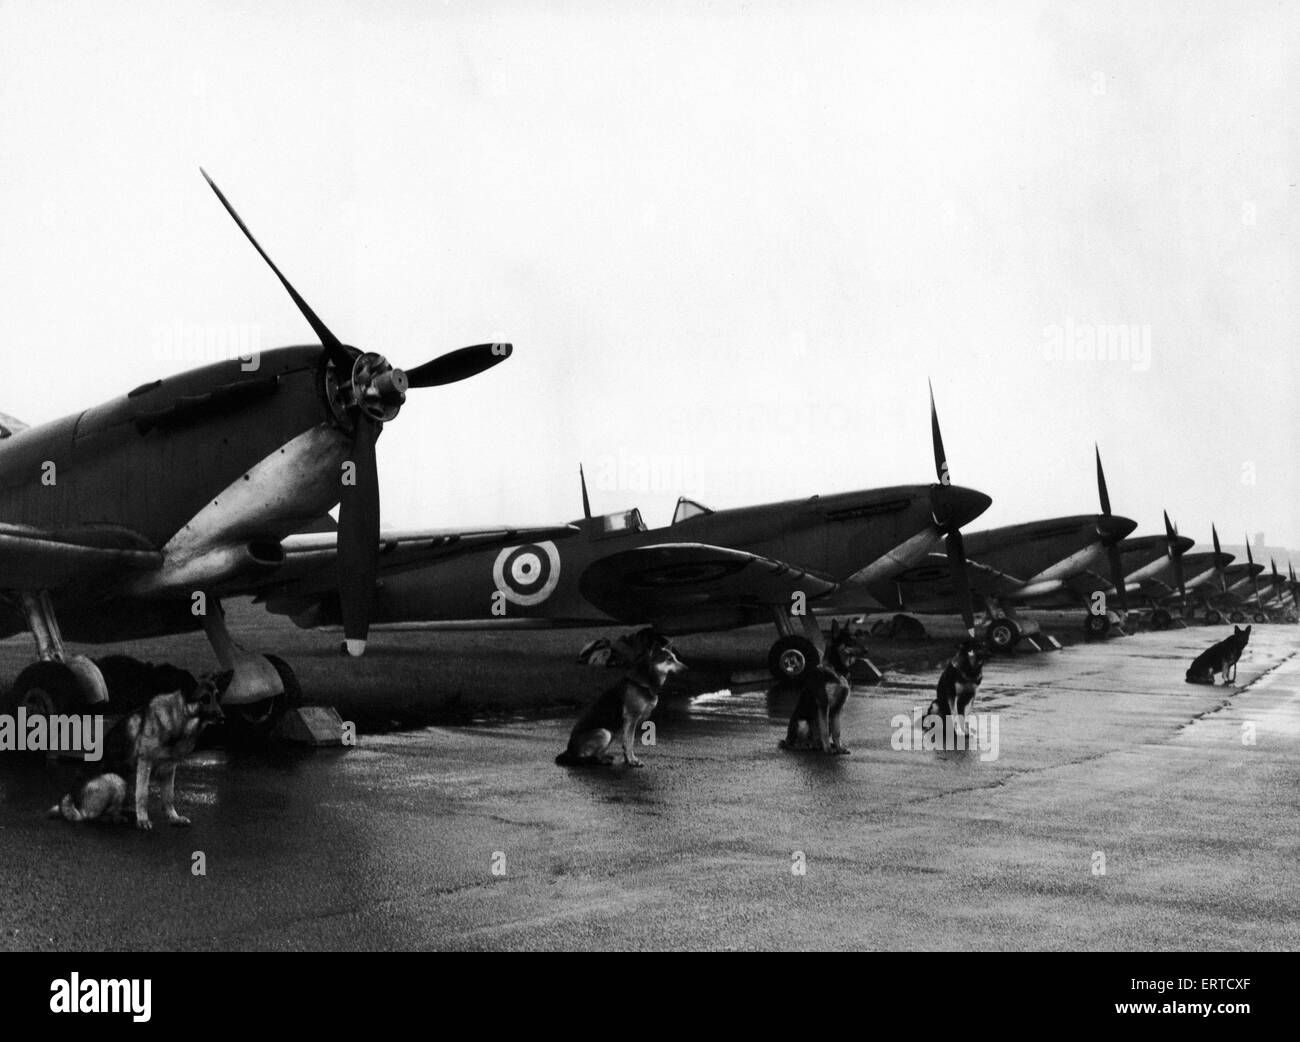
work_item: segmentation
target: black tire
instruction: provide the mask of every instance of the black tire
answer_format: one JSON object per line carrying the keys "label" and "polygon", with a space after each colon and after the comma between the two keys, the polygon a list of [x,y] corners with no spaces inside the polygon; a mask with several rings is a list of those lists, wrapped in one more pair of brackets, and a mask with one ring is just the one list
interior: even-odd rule
{"label": "black tire", "polygon": [[1218,610],[1211,609],[1206,612],[1205,621],[1208,624],[1213,625],[1220,624],[1223,620],[1223,616]]}
{"label": "black tire", "polygon": [[1253,622],[1258,623],[1263,623],[1267,622],[1267,617],[1263,612],[1258,612],[1253,615]]}
{"label": "black tire", "polygon": [[1109,632],[1112,626],[1111,620],[1107,614],[1095,614],[1089,613],[1085,618],[1085,634],[1090,639],[1095,639],[1103,637]]}
{"label": "black tire", "polygon": [[1164,609],[1157,609],[1152,613],[1151,620],[1151,627],[1156,630],[1164,630],[1170,627],[1173,621],[1171,613]]}
{"label": "black tire", "polygon": [[25,707],[29,716],[37,714],[44,715],[80,712],[84,701],[76,675],[62,662],[42,661],[31,664],[22,671],[11,686],[6,697],[6,711],[12,714],[20,707]]}
{"label": "black tire", "polygon": [[769,653],[768,664],[772,676],[779,680],[796,680],[808,670],[816,667],[820,661],[820,655],[812,642],[801,636],[792,635],[781,638],[774,643]]}
{"label": "black tire", "polygon": [[302,701],[301,687],[292,669],[278,656],[267,654],[265,658],[277,672],[285,689],[283,693],[261,701],[234,706],[223,706],[225,739],[228,744],[261,744],[266,742],[286,711],[301,705]]}
{"label": "black tire", "polygon": [[1014,620],[1007,618],[998,618],[989,623],[985,630],[985,641],[991,651],[1001,654],[1009,654],[1013,651],[1021,636],[1021,632]]}
{"label": "black tire", "polygon": [[[19,708],[24,708],[28,719],[38,715],[45,716],[80,713],[85,709],[85,702],[76,675],[63,662],[41,661],[30,665],[21,672],[3,698],[5,714],[16,715]],[[43,752],[34,753],[30,755],[51,755]]]}
{"label": "black tire", "polygon": [[1233,623],[1240,623],[1246,621],[1246,614],[1238,610],[1233,610],[1229,616],[1229,620]]}

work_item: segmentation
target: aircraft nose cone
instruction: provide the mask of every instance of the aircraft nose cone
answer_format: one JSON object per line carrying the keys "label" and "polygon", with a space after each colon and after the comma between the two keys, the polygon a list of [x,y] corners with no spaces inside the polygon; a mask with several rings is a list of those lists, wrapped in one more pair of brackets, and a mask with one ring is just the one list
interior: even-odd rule
{"label": "aircraft nose cone", "polygon": [[1116,515],[1098,515],[1096,528],[1099,536],[1108,544],[1113,544],[1131,534],[1136,528],[1138,523],[1131,519]]}
{"label": "aircraft nose cone", "polygon": [[380,396],[386,400],[404,397],[409,387],[409,381],[404,371],[397,368],[392,368],[376,376],[374,380],[374,387]]}
{"label": "aircraft nose cone", "polygon": [[955,485],[941,486],[935,486],[935,514],[945,525],[960,528],[984,513],[992,503],[991,497],[979,491]]}

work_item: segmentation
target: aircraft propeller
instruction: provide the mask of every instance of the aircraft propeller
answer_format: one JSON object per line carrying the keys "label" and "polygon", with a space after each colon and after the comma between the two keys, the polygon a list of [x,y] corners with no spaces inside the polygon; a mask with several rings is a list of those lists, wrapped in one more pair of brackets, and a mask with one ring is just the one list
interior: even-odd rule
{"label": "aircraft propeller", "polygon": [[480,344],[451,351],[407,371],[392,366],[383,356],[344,345],[321,320],[274,263],[207,172],[199,170],[233,220],[279,280],[322,344],[338,398],[353,426],[352,461],[355,481],[342,484],[338,538],[339,589],[346,651],[359,656],[364,649],[378,567],[380,523],[380,504],[375,445],[383,423],[395,417],[405,400],[407,389],[439,386],[472,377],[505,360],[512,352],[511,344]]}
{"label": "aircraft propeller", "polygon": [[1257,577],[1255,573],[1253,556],[1248,535],[1246,538],[1246,546],[1248,562],[1248,569],[1251,574],[1252,585],[1254,590],[1256,604],[1262,612],[1262,604]]}
{"label": "aircraft propeller", "polygon": [[1166,510],[1164,516],[1168,554],[1173,564],[1175,578],[1178,586],[1180,597],[1180,608],[1182,615],[1186,618],[1186,591],[1182,558],[1183,552],[1178,545],[1178,534],[1177,527],[1172,524]]}
{"label": "aircraft propeller", "polygon": [[951,479],[942,440],[932,384],[930,391],[932,442],[938,486],[932,490],[933,518],[944,536],[951,577],[957,592],[963,620],[970,636],[974,637],[975,625],[973,606],[973,594],[969,578],[963,539],[958,523],[954,519],[954,505],[948,503],[945,491],[951,487]]}
{"label": "aircraft propeller", "polygon": [[1112,516],[1111,506],[1098,446],[1095,444],[1096,467],[1099,497],[1103,521],[1099,523],[1097,531],[1108,553],[1112,581],[1121,613],[1127,616],[1127,595],[1120,543],[1124,537],[1117,532],[1110,529],[1104,521]]}
{"label": "aircraft propeller", "polygon": [[1212,536],[1214,549],[1216,557],[1216,568],[1222,593],[1227,593],[1226,572],[1226,566],[1219,564],[1219,562],[1222,558],[1222,552],[1219,538],[1217,534],[1217,529],[1212,523]]}

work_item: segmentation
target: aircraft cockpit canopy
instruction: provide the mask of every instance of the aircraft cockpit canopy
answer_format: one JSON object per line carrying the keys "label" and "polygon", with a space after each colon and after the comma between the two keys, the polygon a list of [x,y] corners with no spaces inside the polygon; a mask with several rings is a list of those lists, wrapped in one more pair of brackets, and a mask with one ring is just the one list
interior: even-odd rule
{"label": "aircraft cockpit canopy", "polygon": [[690,518],[714,513],[710,509],[697,502],[680,496],[671,523],[675,525]]}
{"label": "aircraft cockpit canopy", "polygon": [[647,527],[643,520],[638,507],[629,510],[603,515],[600,519],[602,526],[601,530],[603,534],[611,534],[627,532],[636,533],[646,531]]}

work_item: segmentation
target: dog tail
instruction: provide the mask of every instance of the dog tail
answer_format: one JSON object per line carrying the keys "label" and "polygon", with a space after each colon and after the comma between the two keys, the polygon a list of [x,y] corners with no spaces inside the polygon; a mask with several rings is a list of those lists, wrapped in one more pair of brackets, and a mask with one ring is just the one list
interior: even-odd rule
{"label": "dog tail", "polygon": [[67,794],[47,812],[47,816],[52,819],[61,817],[72,822],[78,822],[82,820],[82,814],[75,804],[71,794]]}

